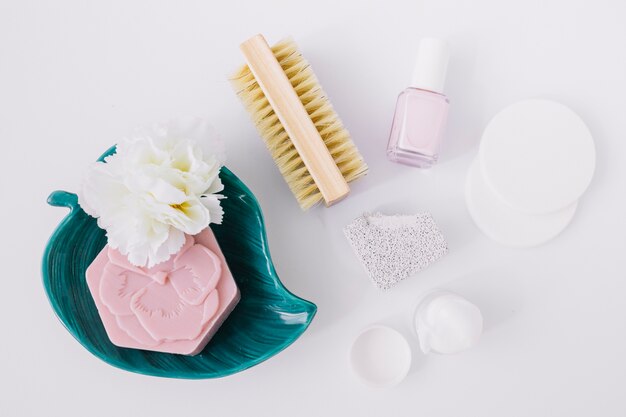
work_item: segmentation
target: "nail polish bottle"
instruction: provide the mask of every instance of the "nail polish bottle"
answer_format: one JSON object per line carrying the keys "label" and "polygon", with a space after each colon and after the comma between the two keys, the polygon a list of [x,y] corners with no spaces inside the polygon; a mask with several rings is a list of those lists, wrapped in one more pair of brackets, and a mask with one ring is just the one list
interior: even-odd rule
{"label": "nail polish bottle", "polygon": [[443,40],[431,38],[423,38],[420,43],[412,80],[410,86],[400,93],[397,102],[387,149],[388,158],[392,161],[422,168],[429,168],[437,162],[438,158],[449,106],[449,99],[442,93],[449,55],[447,43]]}

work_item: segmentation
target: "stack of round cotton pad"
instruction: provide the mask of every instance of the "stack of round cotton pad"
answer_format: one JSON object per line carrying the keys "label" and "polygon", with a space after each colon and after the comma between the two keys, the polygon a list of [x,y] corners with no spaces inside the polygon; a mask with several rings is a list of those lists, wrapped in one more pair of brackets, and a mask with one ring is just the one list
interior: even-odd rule
{"label": "stack of round cotton pad", "polygon": [[524,247],[539,245],[558,235],[569,223],[575,214],[578,201],[589,185],[595,168],[595,150],[592,137],[585,123],[569,108],[553,101],[532,99],[521,101],[506,108],[495,116],[484,131],[478,155],[471,167],[466,182],[466,200],[469,211],[477,226],[490,238],[505,245]]}

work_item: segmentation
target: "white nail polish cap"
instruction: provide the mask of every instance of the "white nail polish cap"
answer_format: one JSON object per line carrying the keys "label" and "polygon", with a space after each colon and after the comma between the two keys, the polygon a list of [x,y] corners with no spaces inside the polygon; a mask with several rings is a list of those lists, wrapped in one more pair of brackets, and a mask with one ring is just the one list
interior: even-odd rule
{"label": "white nail polish cap", "polygon": [[447,43],[443,40],[435,38],[423,38],[420,42],[412,79],[411,83],[411,87],[422,89],[439,93],[443,92],[449,56],[449,49]]}

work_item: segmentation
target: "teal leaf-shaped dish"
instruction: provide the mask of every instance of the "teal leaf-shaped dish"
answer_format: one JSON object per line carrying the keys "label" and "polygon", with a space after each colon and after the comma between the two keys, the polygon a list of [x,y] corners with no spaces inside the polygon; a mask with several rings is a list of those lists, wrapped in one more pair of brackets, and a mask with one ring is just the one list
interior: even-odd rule
{"label": "teal leaf-shaped dish", "polygon": [[[242,371],[267,359],[289,346],[307,329],[316,312],[315,305],[290,293],[282,284],[274,269],[270,255],[261,211],[254,194],[225,166],[220,174],[225,187],[223,194],[228,198],[221,200],[225,211],[223,224],[211,226],[241,292],[240,302],[202,352],[194,357],[117,347],[109,341],[86,283],[85,271],[106,243],[105,232],[97,226],[97,222],[79,207],[76,195],[62,191],[53,191],[48,200],[50,205],[68,207],[70,212],[53,233],[45,250],[42,268],[44,286],[52,308],[68,330],[88,351],[109,364],[131,372],[163,377],[196,379],[221,377]],[[99,161],[116,151],[114,146],[101,156]]]}

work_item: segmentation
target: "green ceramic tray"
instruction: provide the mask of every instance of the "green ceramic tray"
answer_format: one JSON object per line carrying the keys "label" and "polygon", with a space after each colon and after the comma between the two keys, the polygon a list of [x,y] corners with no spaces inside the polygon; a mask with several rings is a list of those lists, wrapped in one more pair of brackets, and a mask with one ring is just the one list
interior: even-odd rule
{"label": "green ceramic tray", "polygon": [[[87,215],[77,204],[77,195],[62,191],[53,191],[48,200],[50,205],[68,207],[70,212],[57,228],[47,244],[43,259],[43,283],[52,308],[68,330],[88,351],[109,364],[131,372],[163,377],[196,379],[221,377],[242,371],[267,359],[289,346],[307,329],[316,312],[315,305],[292,294],[281,283],[271,261],[261,210],[254,195],[231,171],[224,167],[220,175],[225,187],[223,194],[228,198],[221,200],[225,211],[224,224],[211,226],[241,292],[241,301],[203,351],[194,357],[116,347],[109,340],[86,284],[85,270],[106,243],[105,232],[97,226],[95,219]],[[99,160],[115,152],[113,146]]]}

